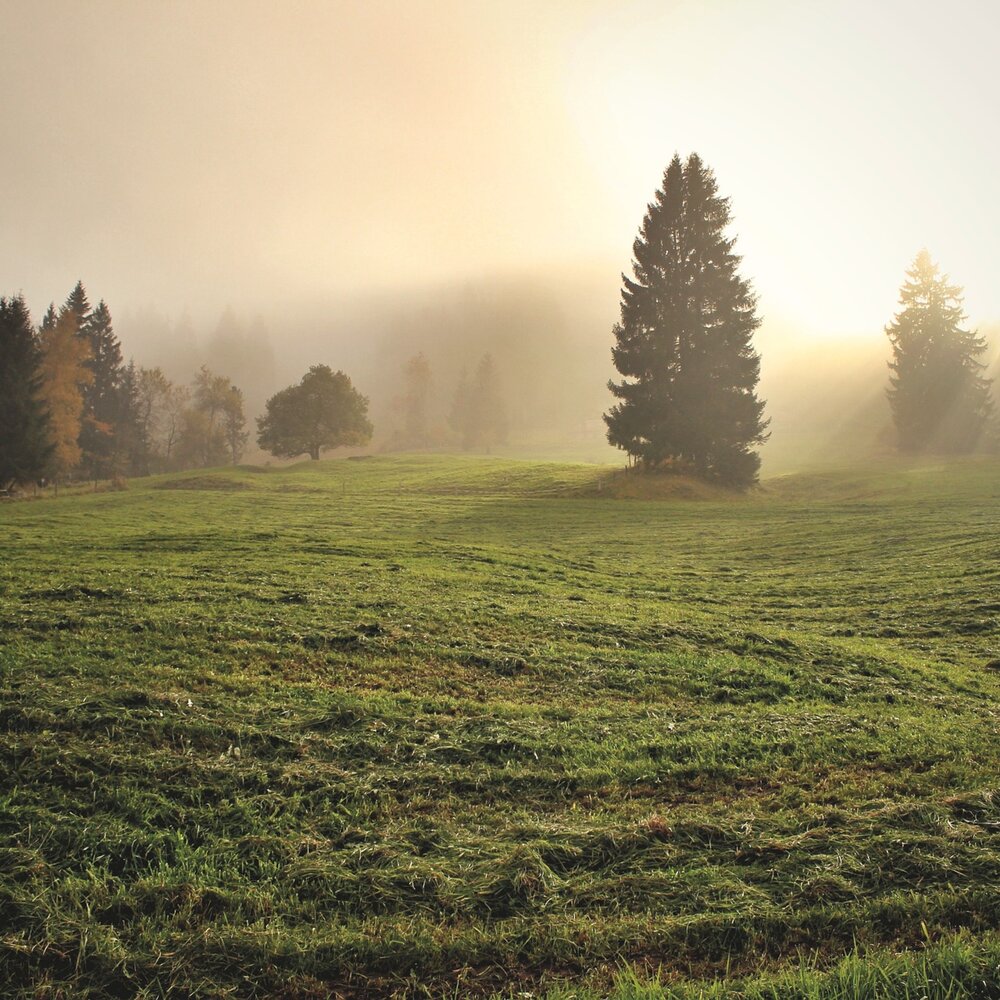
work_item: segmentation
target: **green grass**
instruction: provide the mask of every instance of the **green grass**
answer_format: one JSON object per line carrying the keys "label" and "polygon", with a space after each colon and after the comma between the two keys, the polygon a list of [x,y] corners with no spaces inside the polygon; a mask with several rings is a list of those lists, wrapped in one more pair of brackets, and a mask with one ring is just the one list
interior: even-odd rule
{"label": "green grass", "polygon": [[6,997],[436,995],[807,998],[1000,996],[1000,463],[897,466],[771,479],[752,497],[698,499],[624,499],[632,484],[602,467],[439,457],[403,457],[189,473],[132,483],[130,490],[0,505],[0,993]]}

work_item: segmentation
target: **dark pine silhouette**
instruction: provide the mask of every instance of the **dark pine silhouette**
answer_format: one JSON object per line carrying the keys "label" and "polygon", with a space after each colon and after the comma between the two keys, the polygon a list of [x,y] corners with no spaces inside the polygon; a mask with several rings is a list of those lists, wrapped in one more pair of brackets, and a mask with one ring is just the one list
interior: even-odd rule
{"label": "dark pine silhouette", "polygon": [[888,397],[891,406],[901,452],[936,451],[946,453],[966,453],[976,448],[991,413],[990,380],[982,376],[986,366],[977,359],[986,351],[986,341],[975,332],[964,329],[962,289],[943,275],[926,250],[921,251],[908,271],[900,293],[900,310],[886,330],[893,349]]}
{"label": "dark pine silhouette", "polygon": [[0,488],[7,489],[13,484],[33,482],[46,474],[53,449],[50,436],[49,415],[42,395],[43,383],[41,371],[42,355],[23,296],[0,298]]}
{"label": "dark pine silhouette", "polygon": [[[125,395],[130,389],[124,385],[125,370],[120,343],[114,331],[110,311],[103,299],[92,311],[83,313],[78,331],[89,343],[90,355],[87,364],[94,378],[84,390],[84,409],[80,440],[84,466],[92,479],[105,478],[119,472],[128,448],[127,444],[130,401]],[[80,298],[86,304],[86,294],[79,282],[63,310],[76,312],[73,303]]]}
{"label": "dark pine silhouette", "polygon": [[367,417],[368,400],[354,388],[349,377],[341,371],[334,372],[326,365],[315,365],[310,368],[299,384],[284,389],[267,400],[265,414],[257,419],[259,446],[276,456],[290,458],[306,454],[318,461],[321,451],[341,446],[365,444],[370,440],[373,428]]}
{"label": "dark pine silhouette", "polygon": [[[73,318],[73,324],[77,333],[81,333],[91,312],[91,308],[87,294],[82,281],[78,281],[60,311],[60,315],[71,314]],[[43,325],[49,319],[48,315],[43,321]]]}
{"label": "dark pine silhouette", "polygon": [[650,470],[668,468],[687,471],[737,488],[755,483],[761,461],[753,448],[765,440],[764,404],[756,395],[761,361],[751,342],[759,323],[755,297],[748,282],[737,273],[740,257],[733,252],[735,239],[725,235],[731,221],[729,200],[719,196],[714,175],[695,154],[684,163],[676,155],[667,168],[662,185],[648,209],[634,246],[633,279],[623,276],[621,322],[614,327],[613,361],[624,380],[608,384],[618,401],[605,416],[610,443],[626,451],[639,467]]}

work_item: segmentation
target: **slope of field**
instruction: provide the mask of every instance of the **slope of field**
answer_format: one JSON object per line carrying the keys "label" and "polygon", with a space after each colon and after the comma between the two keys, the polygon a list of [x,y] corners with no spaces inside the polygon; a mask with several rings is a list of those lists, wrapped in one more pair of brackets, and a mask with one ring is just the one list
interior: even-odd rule
{"label": "slope of field", "polygon": [[317,463],[280,470],[242,468],[155,478],[125,491],[0,505],[0,992],[5,996],[376,996],[394,993],[599,995],[615,983],[622,996],[697,995],[794,996],[1000,996],[1000,521],[1000,464],[898,467],[774,479],[749,498],[632,499],[606,468],[417,456]]}

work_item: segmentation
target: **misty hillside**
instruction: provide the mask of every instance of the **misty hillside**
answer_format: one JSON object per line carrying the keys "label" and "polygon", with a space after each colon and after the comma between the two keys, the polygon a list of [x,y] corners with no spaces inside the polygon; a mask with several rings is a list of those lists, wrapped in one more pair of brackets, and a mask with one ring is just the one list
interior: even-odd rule
{"label": "misty hillside", "polygon": [[[434,420],[447,443],[446,419],[457,382],[487,352],[494,356],[508,403],[511,427],[509,453],[565,455],[597,462],[622,462],[624,456],[607,446],[601,415],[613,401],[605,385],[614,372],[611,362],[612,327],[617,320],[620,276],[610,267],[562,271],[551,281],[509,278],[348,301],[310,308],[300,305],[281,315],[242,317],[230,307],[215,325],[197,331],[188,318],[169,319],[150,310],[126,314],[119,323],[123,344],[142,364],[159,365],[181,380],[201,363],[230,375],[246,392],[249,416],[259,415],[268,396],[298,379],[310,364],[323,363],[348,371],[360,391],[370,396],[377,448],[390,446],[400,420],[398,403],[406,360],[421,352],[428,359],[433,377]],[[767,402],[771,438],[761,451],[766,475],[887,448],[891,431],[886,400],[888,346],[880,330],[866,337],[818,340],[766,317],[757,338],[762,357],[761,395]]]}

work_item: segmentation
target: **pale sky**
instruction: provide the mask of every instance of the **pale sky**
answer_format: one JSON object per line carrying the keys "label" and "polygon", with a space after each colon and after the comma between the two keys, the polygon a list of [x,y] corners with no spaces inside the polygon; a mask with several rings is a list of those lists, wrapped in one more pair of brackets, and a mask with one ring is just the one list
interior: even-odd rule
{"label": "pale sky", "polygon": [[0,295],[22,290],[36,316],[52,298],[61,300],[78,277],[117,312],[151,304],[167,312],[274,309],[287,302],[328,299],[552,269],[607,267],[612,279],[629,266],[632,240],[670,156],[695,151],[715,170],[722,192],[731,196],[744,271],[760,293],[762,314],[812,338],[877,332],[890,320],[904,269],[923,245],[961,285],[973,324],[1000,319],[1000,285],[994,247],[1000,237],[997,40],[1000,2],[705,0],[700,3],[509,0],[306,2],[236,0],[0,1],[0,86],[4,144],[0,221]]}

